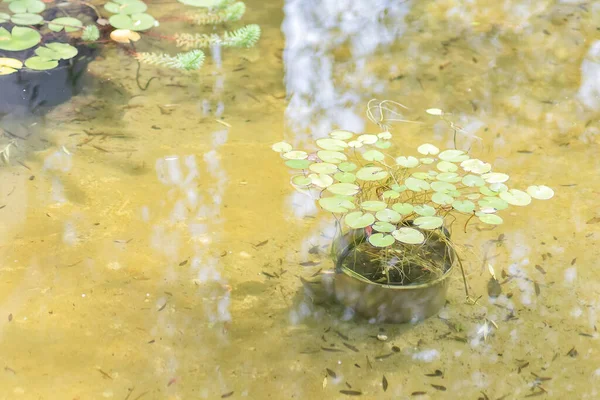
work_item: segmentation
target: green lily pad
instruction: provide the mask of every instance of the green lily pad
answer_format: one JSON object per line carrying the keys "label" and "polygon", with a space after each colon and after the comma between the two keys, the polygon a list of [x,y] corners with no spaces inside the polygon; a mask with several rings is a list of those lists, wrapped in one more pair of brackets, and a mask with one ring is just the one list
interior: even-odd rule
{"label": "green lily pad", "polygon": [[501,173],[490,172],[490,173],[483,174],[482,177],[487,183],[501,183],[506,182],[509,178],[509,176],[505,174]]}
{"label": "green lily pad", "polygon": [[283,157],[287,159],[294,160],[298,160],[307,159],[308,157],[308,153],[304,151],[301,151],[296,150],[292,151],[289,151],[283,154]]}
{"label": "green lily pad", "polygon": [[508,203],[512,205],[521,206],[525,206],[531,203],[531,196],[527,193],[523,191],[516,189],[510,189],[509,191],[499,193],[500,198],[504,200]]}
{"label": "green lily pad", "polygon": [[410,177],[405,180],[404,184],[406,185],[408,189],[414,192],[419,192],[425,190],[429,190],[430,186],[429,183],[421,179],[416,178],[412,177]]}
{"label": "green lily pad", "polygon": [[473,193],[466,195],[466,198],[470,200],[477,200],[482,197],[481,196],[479,193]]}
{"label": "green lily pad", "polygon": [[527,188],[527,192],[532,198],[540,200],[546,200],[552,198],[554,195],[554,190],[549,187],[544,185],[536,186],[538,185],[534,185]]}
{"label": "green lily pad", "polygon": [[425,236],[419,231],[413,228],[406,227],[402,227],[392,232],[393,237],[400,242],[407,244],[421,244],[425,240]]}
{"label": "green lily pad", "polygon": [[302,175],[296,175],[298,176],[294,176],[291,180],[292,184],[297,186],[304,187],[309,186],[313,182],[312,181],[309,177]]}
{"label": "green lily pad", "polygon": [[357,165],[351,162],[343,162],[338,165],[338,169],[341,171],[345,172],[349,172],[354,171],[357,167]]}
{"label": "green lily pad", "polygon": [[489,185],[489,189],[494,192],[497,193],[508,191],[508,187],[505,184],[501,183],[493,183]]}
{"label": "green lily pad", "polygon": [[335,130],[331,132],[330,131],[329,135],[331,138],[341,140],[347,140],[353,137],[354,134],[352,132],[343,130]]}
{"label": "green lily pad", "polygon": [[1,59],[0,57],[0,76],[4,75],[8,75],[18,71],[18,70],[22,68],[23,64],[20,60],[12,58],[6,58],[2,57]]}
{"label": "green lily pad", "polygon": [[377,221],[372,225],[374,230],[378,232],[389,233],[395,230],[396,226],[390,223],[381,221]]}
{"label": "green lily pad", "polygon": [[450,183],[441,181],[435,181],[430,184],[432,190],[443,193],[448,193],[448,192],[456,190],[456,186]]}
{"label": "green lily pad", "polygon": [[375,218],[372,214],[368,213],[364,213],[360,211],[350,212],[352,213],[347,214],[344,220],[346,224],[350,227],[354,229],[358,229],[363,228],[369,226],[375,222]]}
{"label": "green lily pad", "polygon": [[318,187],[322,188],[326,188],[332,185],[334,181],[332,177],[326,174],[309,174],[308,176],[311,180],[312,184]]}
{"label": "green lily pad", "polygon": [[347,172],[339,172],[334,175],[334,179],[335,179],[340,182],[347,183],[352,183],[356,181],[356,177],[354,174]]}
{"label": "green lily pad", "polygon": [[304,159],[298,160],[300,159],[294,159],[290,160],[286,160],[285,165],[289,167],[289,168],[303,170],[303,169],[307,169],[312,163],[311,161]]}
{"label": "green lily pad", "polygon": [[314,172],[319,173],[328,174],[332,174],[339,170],[338,169],[336,165],[329,163],[321,162],[323,163],[314,163],[310,165],[309,169]]}
{"label": "green lily pad", "polygon": [[10,11],[16,14],[25,13],[29,13],[36,14],[41,12],[45,10],[46,6],[42,1],[36,0],[15,0],[10,2],[9,7]]}
{"label": "green lily pad", "polygon": [[485,181],[479,176],[468,174],[470,175],[467,175],[462,178],[462,182],[465,186],[472,187],[480,187],[485,185]]}
{"label": "green lily pad", "polygon": [[132,15],[122,14],[115,14],[109,18],[109,22],[114,28],[121,29],[136,31],[141,31],[146,30],[152,28],[155,24],[155,19],[151,15],[144,13],[137,13]]}
{"label": "green lily pad", "polygon": [[4,13],[0,12],[0,23],[4,23],[9,21],[11,17],[9,14]]}
{"label": "green lily pad", "polygon": [[361,208],[368,211],[372,211],[375,212],[383,210],[387,207],[387,203],[380,201],[365,201],[360,204]]}
{"label": "green lily pad", "polygon": [[460,212],[467,213],[472,213],[475,209],[475,204],[472,202],[468,200],[457,200],[452,203],[452,207],[458,211]]}
{"label": "green lily pad", "polygon": [[423,229],[429,230],[436,229],[442,226],[444,221],[443,218],[436,216],[428,216],[424,217],[419,217],[414,220],[414,224],[420,228]]}
{"label": "green lily pad", "polygon": [[291,144],[281,141],[283,142],[278,142],[272,145],[272,149],[277,152],[280,153],[286,153],[291,152],[293,148]]}
{"label": "green lily pad", "polygon": [[317,152],[317,155],[322,161],[337,164],[347,160],[347,156],[343,153],[336,151],[325,150],[321,150]]}
{"label": "green lily pad", "polygon": [[383,193],[382,195],[383,199],[396,199],[401,196],[400,195],[397,191],[392,190],[388,190],[384,192]]}
{"label": "green lily pad", "polygon": [[13,51],[19,51],[28,49],[38,44],[41,40],[41,36],[39,32],[33,29],[26,27],[14,26],[11,32],[0,26],[0,50]]}
{"label": "green lily pad", "polygon": [[325,150],[339,151],[343,151],[344,149],[348,147],[348,144],[342,140],[330,138],[324,138],[316,140],[316,145]]}
{"label": "green lily pad", "polygon": [[414,212],[422,216],[431,216],[435,215],[436,211],[434,208],[428,205],[417,205],[419,206],[414,206]]}
{"label": "green lily pad", "polygon": [[452,150],[447,150],[443,151],[438,155],[439,159],[450,162],[461,162],[469,159],[469,156],[464,153],[464,151],[451,149]]}
{"label": "green lily pad", "polygon": [[368,239],[369,243],[376,247],[388,247],[394,243],[395,241],[393,236],[391,235],[380,233],[376,233],[371,235],[370,235]]}
{"label": "green lily pad", "polygon": [[388,172],[383,169],[384,168],[378,167],[364,167],[357,171],[356,176],[359,179],[365,181],[376,181],[386,179],[388,176]]}
{"label": "green lily pad", "polygon": [[446,161],[440,161],[436,166],[439,171],[444,172],[454,172],[458,170],[458,166],[450,162]]}
{"label": "green lily pad", "polygon": [[467,159],[469,160],[462,161],[460,165],[464,170],[468,172],[472,172],[478,174],[482,174],[491,171],[491,164],[482,161],[478,159]]}
{"label": "green lily pad", "polygon": [[406,156],[401,156],[395,159],[397,164],[405,168],[413,168],[419,165],[419,160],[415,157],[411,156],[405,157]]}
{"label": "green lily pad", "polygon": [[496,197],[484,197],[484,198],[478,201],[478,205],[482,208],[492,208],[496,210],[503,210],[507,208],[509,204],[504,200],[500,198]]}
{"label": "green lily pad", "polygon": [[492,191],[489,187],[485,186],[483,186],[479,188],[480,193],[486,196],[491,196],[489,197],[497,196],[498,194],[498,192],[496,192]]}
{"label": "green lily pad", "polygon": [[[407,215],[412,213],[414,209],[414,205],[407,203],[397,203],[392,205],[392,209],[397,212],[403,215]],[[434,212],[435,214],[435,209]]]}
{"label": "green lily pad", "polygon": [[386,132],[382,132],[378,134],[377,133],[377,137],[384,140],[388,140],[392,138],[392,134],[388,131],[384,131]]}
{"label": "green lily pad", "polygon": [[35,70],[47,70],[55,68],[59,65],[57,60],[49,59],[43,57],[37,56],[28,58],[25,62],[25,67]]}
{"label": "green lily pad", "polygon": [[390,187],[390,189],[399,193],[401,193],[407,190],[407,189],[406,185],[392,184]]}
{"label": "green lily pad", "polygon": [[78,52],[77,48],[68,44],[64,43],[52,42],[54,43],[47,43],[45,47],[39,47],[35,50],[35,54],[40,57],[50,60],[70,59],[76,56]]}
{"label": "green lily pad", "polygon": [[22,13],[17,13],[11,16],[11,22],[17,25],[35,25],[43,22],[43,18],[40,14]]}
{"label": "green lily pad", "polygon": [[439,181],[454,183],[459,182],[463,179],[456,173],[454,172],[442,172],[435,177]]}
{"label": "green lily pad", "polygon": [[412,176],[412,177],[423,180],[431,180],[432,178],[432,176],[427,172],[416,172],[410,175]]}
{"label": "green lily pad", "polygon": [[376,135],[370,134],[364,134],[359,136],[358,135],[357,141],[358,141],[364,144],[375,144],[379,139]]}
{"label": "green lily pad", "polygon": [[379,148],[380,149],[387,149],[391,147],[391,142],[389,141],[383,140],[379,140],[375,143],[375,147]]}
{"label": "green lily pad", "polygon": [[[82,27],[83,23],[79,19],[70,17],[61,17],[53,20],[48,24],[48,28],[54,32],[58,32],[63,29],[67,32],[73,32],[79,30],[77,27]],[[291,151],[291,145],[290,148]]]}
{"label": "green lily pad", "polygon": [[377,212],[375,216],[379,221],[386,222],[395,223],[399,222],[402,218],[402,216],[397,212],[393,210],[389,209],[385,209]]}
{"label": "green lily pad", "polygon": [[104,4],[104,8],[108,11],[115,14],[134,14],[143,13],[147,10],[147,6],[143,1],[137,0],[113,0]]}
{"label": "green lily pad", "polygon": [[355,149],[359,148],[363,146],[363,143],[356,140],[355,140],[348,142],[348,146]]}
{"label": "green lily pad", "polygon": [[222,2],[223,4],[223,0],[178,0],[180,3],[196,7],[209,8],[213,8],[219,6]]}
{"label": "green lily pad", "polygon": [[427,157],[423,157],[425,158],[420,158],[419,161],[423,164],[427,165],[432,164],[435,160],[435,159]]}
{"label": "green lily pad", "polygon": [[454,198],[448,194],[439,192],[437,192],[433,194],[431,198],[434,203],[441,205],[447,205],[451,204],[454,200]]}
{"label": "green lily pad", "polygon": [[431,144],[427,143],[419,146],[417,149],[418,152],[423,155],[436,155],[439,153],[439,149],[435,146]]}
{"label": "green lily pad", "polygon": [[487,224],[494,225],[499,225],[503,223],[503,219],[499,216],[494,214],[478,213],[477,214],[477,215],[480,221]]}
{"label": "green lily pad", "polygon": [[355,206],[353,202],[347,199],[340,198],[336,197],[328,197],[319,199],[319,203],[321,207],[325,210],[335,213],[345,213],[355,208]]}
{"label": "green lily pad", "polygon": [[383,161],[385,157],[385,155],[377,150],[370,150],[362,154],[362,155],[365,160],[370,161]]}
{"label": "green lily pad", "polygon": [[328,187],[327,190],[334,194],[350,196],[354,195],[359,192],[360,188],[360,187],[354,184],[348,183],[337,183]]}

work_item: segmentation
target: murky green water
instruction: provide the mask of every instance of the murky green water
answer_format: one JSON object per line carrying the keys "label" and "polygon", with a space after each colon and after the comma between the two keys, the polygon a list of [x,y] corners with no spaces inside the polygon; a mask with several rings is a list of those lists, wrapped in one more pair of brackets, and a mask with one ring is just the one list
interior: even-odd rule
{"label": "murky green water", "polygon": [[[1,399],[193,399],[197,398],[306,399],[345,398],[344,390],[361,392],[363,398],[516,399],[528,397],[593,399],[600,398],[600,355],[597,310],[600,306],[599,229],[600,4],[593,2],[549,1],[324,2],[250,2],[243,22],[260,24],[263,33],[257,49],[222,51],[220,58],[210,55],[201,72],[188,75],[144,66],[142,80],[158,76],[144,92],[135,83],[136,62],[121,51],[108,48],[89,67],[89,89],[42,117],[3,117],[4,139],[18,142],[9,165],[0,168],[0,379]],[[422,123],[395,123],[392,128],[400,151],[410,151],[425,141],[451,147],[453,131],[449,124],[423,113],[433,106],[453,114],[447,119],[462,129],[458,143],[509,174],[517,187],[536,182],[553,186],[557,194],[552,200],[505,214],[505,224],[494,229],[476,224],[452,232],[465,260],[474,304],[465,301],[460,274],[454,273],[446,307],[436,316],[416,325],[372,324],[337,307],[315,305],[305,298],[300,278],[330,267],[332,262],[309,251],[313,245],[325,245],[334,220],[289,187],[289,173],[269,145],[284,139],[300,147],[336,128],[375,133],[378,128],[366,120],[365,107],[370,98],[392,99],[410,107],[402,117]],[[488,264],[515,277],[502,285],[503,295],[494,300],[487,297]],[[176,14],[173,4],[151,4],[158,17]]]}

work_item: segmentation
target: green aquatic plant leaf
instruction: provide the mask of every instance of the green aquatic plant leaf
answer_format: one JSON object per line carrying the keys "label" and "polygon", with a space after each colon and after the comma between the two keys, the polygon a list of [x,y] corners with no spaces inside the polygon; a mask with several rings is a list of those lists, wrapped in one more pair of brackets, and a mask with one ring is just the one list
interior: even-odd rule
{"label": "green aquatic plant leaf", "polygon": [[78,52],[77,48],[68,44],[64,43],[53,42],[51,43],[47,43],[45,48],[42,46],[35,49],[35,54],[40,57],[45,59],[52,60],[70,59],[76,56]]}
{"label": "green aquatic plant leaf", "polygon": [[400,185],[395,183],[390,186],[390,189],[399,193],[401,193],[407,190],[407,189],[406,185]]}
{"label": "green aquatic plant leaf", "polygon": [[386,209],[376,212],[376,218],[380,221],[384,222],[395,223],[399,222],[402,218],[402,216],[397,212],[391,209]]}
{"label": "green aquatic plant leaf", "polygon": [[488,186],[491,191],[497,193],[508,191],[508,187],[505,184],[501,183],[493,183]]}
{"label": "green aquatic plant leaf", "polygon": [[47,70],[55,68],[58,66],[58,61],[56,60],[46,58],[38,56],[28,58],[25,62],[25,66],[30,69],[37,70]]}
{"label": "green aquatic plant leaf", "polygon": [[334,175],[334,179],[335,179],[340,182],[347,183],[352,183],[356,181],[356,177],[354,174],[347,172],[339,172]]}
{"label": "green aquatic plant leaf", "polygon": [[36,0],[14,0],[9,3],[9,10],[16,14],[25,13],[37,14],[45,10],[46,6],[42,1]]}
{"label": "green aquatic plant leaf", "polygon": [[308,177],[304,175],[295,175],[291,180],[292,184],[296,186],[305,187],[310,186],[312,182],[312,180]]}
{"label": "green aquatic plant leaf", "polygon": [[406,156],[401,156],[396,158],[396,163],[401,166],[405,168],[412,168],[417,167],[420,163],[419,159],[415,157],[411,156],[405,157]]}
{"label": "green aquatic plant leaf", "polygon": [[363,134],[359,136],[358,135],[357,141],[361,143],[369,145],[372,144],[374,144],[380,139],[376,136],[378,135],[368,134]]}
{"label": "green aquatic plant leaf", "polygon": [[418,152],[423,155],[436,155],[438,154],[440,150],[435,146],[431,144],[427,143],[420,145],[417,149]]}
{"label": "green aquatic plant leaf", "polygon": [[325,197],[327,198],[322,198],[318,201],[320,206],[325,210],[335,213],[345,213],[356,208],[353,202],[349,200],[344,198],[334,197]]}
{"label": "green aquatic plant leaf", "polygon": [[303,170],[309,168],[309,167],[312,163],[311,161],[304,159],[293,159],[285,161],[285,165],[293,169]]}
{"label": "green aquatic plant leaf", "polygon": [[225,0],[178,0],[180,3],[196,7],[207,8],[215,8],[219,7],[222,3],[225,3]]}
{"label": "green aquatic plant leaf", "polygon": [[95,25],[87,25],[83,30],[83,32],[81,38],[84,41],[95,41],[99,39],[100,35],[99,28]]}
{"label": "green aquatic plant leaf", "polygon": [[34,25],[39,24],[44,21],[42,16],[38,14],[24,13],[18,13],[11,16],[11,22],[17,25]]}
{"label": "green aquatic plant leaf", "polygon": [[385,157],[385,155],[377,150],[370,150],[362,154],[362,155],[365,160],[370,161],[383,161]]}
{"label": "green aquatic plant leaf", "polygon": [[406,227],[402,227],[392,232],[392,236],[398,241],[407,244],[421,244],[425,240],[425,236],[419,231],[413,228]]}
{"label": "green aquatic plant leaf", "polygon": [[386,179],[388,176],[388,172],[383,169],[384,168],[378,167],[364,167],[357,171],[356,176],[359,179],[365,181],[376,181]]}
{"label": "green aquatic plant leaf", "polygon": [[414,210],[414,206],[412,204],[408,203],[397,203],[392,205],[392,209],[400,214],[405,215],[411,214]]}
{"label": "green aquatic plant leaf", "polygon": [[494,214],[480,213],[476,213],[477,216],[481,222],[492,225],[499,225],[503,223],[503,219],[499,216]]}
{"label": "green aquatic plant leaf", "polygon": [[349,172],[354,171],[357,167],[357,165],[351,162],[342,162],[338,165],[338,169],[341,171],[345,172]]}
{"label": "green aquatic plant leaf", "polygon": [[323,162],[319,163],[317,162],[310,165],[309,169],[314,172],[318,173],[327,174],[332,174],[338,171],[338,167],[334,164]]}
{"label": "green aquatic plant leaf", "polygon": [[344,130],[335,130],[331,132],[330,131],[329,135],[331,138],[341,140],[346,140],[350,139],[355,135],[352,132]]}
{"label": "green aquatic plant leaf", "polygon": [[427,181],[432,179],[432,175],[431,175],[427,172],[416,172],[411,174],[411,176],[415,178]]}
{"label": "green aquatic plant leaf", "polygon": [[294,150],[283,153],[283,157],[290,160],[298,160],[307,159],[308,157],[308,153],[304,151]]}
{"label": "green aquatic plant leaf", "polygon": [[460,212],[467,213],[472,213],[475,209],[475,204],[472,202],[468,200],[455,200],[455,201],[451,203],[453,208]]}
{"label": "green aquatic plant leaf", "polygon": [[393,232],[396,228],[396,226],[390,223],[381,221],[377,221],[372,225],[374,230],[378,232],[388,233]]}
{"label": "green aquatic plant leaf", "polygon": [[450,162],[446,161],[440,161],[436,166],[439,171],[444,172],[454,172],[458,170],[458,166]]}
{"label": "green aquatic plant leaf", "polygon": [[461,162],[469,159],[469,156],[465,154],[465,152],[461,150],[457,150],[451,149],[450,150],[446,150],[439,153],[438,158],[444,161],[453,162]]}
{"label": "green aquatic plant leaf", "polygon": [[60,17],[54,19],[48,24],[48,28],[54,32],[58,32],[64,29],[67,32],[74,32],[79,30],[83,25],[82,21],[76,18],[68,17]]}
{"label": "green aquatic plant leaf", "polygon": [[507,208],[509,204],[504,200],[500,198],[496,197],[484,197],[484,198],[478,201],[478,205],[483,209],[492,208],[496,210],[503,210]]}
{"label": "green aquatic plant leaf", "polygon": [[480,187],[485,185],[485,181],[479,176],[468,174],[462,178],[462,182],[465,186],[472,187]]}
{"label": "green aquatic plant leaf", "polygon": [[388,247],[392,245],[395,241],[393,236],[391,235],[380,233],[376,233],[369,236],[368,240],[370,244],[376,247]]}
{"label": "green aquatic plant leaf", "polygon": [[396,191],[392,190],[388,190],[383,192],[382,197],[384,199],[396,199],[400,197],[400,194]]}
{"label": "green aquatic plant leaf", "polygon": [[447,205],[451,204],[454,200],[454,198],[448,194],[446,193],[437,192],[433,194],[431,198],[434,203],[441,205]]}
{"label": "green aquatic plant leaf", "polygon": [[389,131],[385,131],[378,134],[377,135],[377,136],[379,139],[388,140],[392,138],[392,135]]}
{"label": "green aquatic plant leaf", "polygon": [[328,187],[327,190],[334,194],[350,196],[354,195],[359,192],[360,188],[359,186],[351,183],[337,183]]}
{"label": "green aquatic plant leaf", "polygon": [[327,162],[334,164],[338,164],[342,162],[347,160],[347,156],[343,153],[336,151],[325,150],[321,150],[317,152],[317,155],[322,161]]}
{"label": "green aquatic plant leaf", "polygon": [[462,161],[460,165],[465,171],[474,173],[479,174],[490,172],[492,168],[490,164],[482,161],[478,159],[467,159],[469,160]]}
{"label": "green aquatic plant leaf", "polygon": [[375,143],[375,147],[376,147],[380,149],[387,149],[391,147],[391,141],[379,140]]}
{"label": "green aquatic plant leaf", "polygon": [[40,33],[36,30],[26,27],[14,26],[11,32],[0,26],[0,50],[13,51],[22,51],[33,47],[39,43],[41,39]]}
{"label": "green aquatic plant leaf", "polygon": [[151,15],[144,13],[137,13],[132,15],[124,14],[115,14],[109,18],[109,22],[114,28],[127,30],[138,31],[143,31],[152,28],[156,23],[155,19]]}
{"label": "green aquatic plant leaf", "polygon": [[375,222],[375,218],[372,214],[368,213],[364,213],[360,211],[348,213],[345,217],[344,221],[350,228],[357,229],[363,228],[369,226]]}
{"label": "green aquatic plant leaf", "polygon": [[431,216],[435,215],[436,211],[435,208],[432,207],[428,205],[416,205],[418,206],[414,206],[414,212],[419,215],[424,216]]}
{"label": "green aquatic plant leaf", "polygon": [[338,151],[342,151],[349,146],[348,145],[348,144],[342,140],[330,138],[324,138],[316,140],[316,145],[325,150]]}
{"label": "green aquatic plant leaf", "polygon": [[429,190],[430,188],[430,184],[424,180],[412,177],[410,177],[406,179],[404,183],[408,189],[414,192],[419,192],[425,190]]}
{"label": "green aquatic plant leaf", "polygon": [[293,149],[292,145],[286,142],[282,141],[283,142],[278,142],[272,145],[271,148],[276,152],[282,153],[286,153],[292,151]]}
{"label": "green aquatic plant leaf", "polygon": [[463,179],[457,173],[453,172],[443,172],[436,175],[435,179],[439,181],[452,183],[456,183],[461,181]]}
{"label": "green aquatic plant leaf", "polygon": [[360,204],[360,206],[363,210],[376,212],[379,211],[383,210],[388,206],[385,202],[373,200],[371,201],[365,201]]}
{"label": "green aquatic plant leaf", "polygon": [[554,190],[549,187],[544,185],[536,186],[538,185],[534,185],[527,188],[527,192],[532,198],[540,200],[546,200],[552,198],[554,195]]}
{"label": "green aquatic plant leaf", "polygon": [[483,174],[482,177],[487,183],[501,183],[506,182],[509,178],[510,177],[506,174],[502,173],[491,172],[489,173]]}
{"label": "green aquatic plant leaf", "polygon": [[429,230],[436,229],[442,226],[444,221],[443,218],[436,216],[428,216],[424,217],[419,217],[414,220],[414,224],[420,228],[423,229]]}
{"label": "green aquatic plant leaf", "polygon": [[500,193],[491,190],[490,188],[486,186],[483,186],[479,188],[480,193],[486,196],[490,196],[491,197],[496,196]]}
{"label": "green aquatic plant leaf", "polygon": [[519,206],[525,206],[531,203],[531,196],[527,193],[523,191],[516,189],[511,189],[504,192],[500,192],[499,197],[504,200],[509,204]]}
{"label": "green aquatic plant leaf", "polygon": [[0,12],[0,23],[4,23],[9,21],[11,17],[9,14],[4,13]]}
{"label": "green aquatic plant leaf", "polygon": [[424,157],[419,159],[420,163],[425,164],[423,165],[428,165],[432,164],[435,160],[435,159],[427,157]]}
{"label": "green aquatic plant leaf", "polygon": [[432,190],[443,193],[448,193],[448,192],[456,190],[456,186],[450,183],[441,181],[435,181],[430,184]]}
{"label": "green aquatic plant leaf", "polygon": [[333,183],[334,181],[332,177],[326,174],[316,174],[312,173],[314,174],[309,174],[308,176],[311,180],[312,184],[316,186],[321,188],[325,188],[330,187]]}
{"label": "green aquatic plant leaf", "polygon": [[104,6],[105,10],[115,14],[134,14],[143,13],[147,10],[147,6],[143,1],[137,0],[114,0],[107,2]]}
{"label": "green aquatic plant leaf", "polygon": [[12,58],[7,58],[1,57],[0,60],[0,76],[4,75],[8,75],[16,72],[20,69],[22,68],[23,64],[20,60]]}

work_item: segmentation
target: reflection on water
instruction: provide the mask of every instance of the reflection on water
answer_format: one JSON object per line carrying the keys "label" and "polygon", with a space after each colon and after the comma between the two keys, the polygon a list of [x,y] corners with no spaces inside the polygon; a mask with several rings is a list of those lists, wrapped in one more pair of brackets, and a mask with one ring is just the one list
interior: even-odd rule
{"label": "reflection on water", "polygon": [[[448,0],[431,3],[386,1],[248,3],[248,19],[260,23],[263,33],[258,49],[221,52],[217,48],[199,74],[189,76],[147,67],[144,77],[158,76],[145,92],[136,88],[134,61],[110,49],[89,65],[92,87],[42,117],[3,116],[0,151],[12,142],[8,163],[0,168],[0,346],[3,356],[0,398],[99,398],[135,399],[240,398],[341,398],[360,392],[364,398],[456,398],[522,398],[529,396],[598,399],[599,381],[597,315],[600,278],[596,266],[600,220],[596,199],[600,191],[597,173],[599,66],[597,28],[600,24],[600,8],[596,3],[507,1],[465,3]],[[283,138],[300,147],[336,128],[374,132],[379,128],[367,122],[365,108],[370,98],[391,99],[410,107],[400,117],[413,122],[392,124],[399,152],[407,152],[424,141],[451,147],[455,133],[459,144],[509,173],[516,186],[534,181],[555,187],[557,197],[539,207],[505,216],[506,224],[494,229],[476,225],[452,232],[466,262],[474,302],[466,302],[458,273],[453,278],[446,307],[436,316],[416,325],[371,324],[334,304],[317,304],[305,295],[301,280],[331,267],[327,246],[333,232],[333,218],[318,210],[312,198],[289,190],[289,175],[269,146]],[[502,276],[502,295],[487,297],[488,263]],[[450,113],[443,122],[423,112],[432,106]]]}

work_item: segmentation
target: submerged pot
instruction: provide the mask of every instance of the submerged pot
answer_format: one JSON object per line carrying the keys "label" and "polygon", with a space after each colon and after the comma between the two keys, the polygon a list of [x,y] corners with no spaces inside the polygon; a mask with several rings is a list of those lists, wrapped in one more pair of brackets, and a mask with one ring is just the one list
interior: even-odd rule
{"label": "submerged pot", "polygon": [[407,286],[376,283],[369,280],[342,266],[344,259],[349,253],[343,243],[350,243],[356,236],[356,231],[349,232],[340,239],[341,243],[334,245],[336,261],[336,270],[333,276],[333,292],[338,302],[352,309],[357,313],[367,318],[382,322],[402,323],[407,322],[416,322],[427,318],[438,312],[445,304],[447,291],[456,255],[454,249],[445,241],[439,240],[443,234],[448,239],[450,234],[445,229],[441,231],[435,231],[425,242],[433,240],[436,251],[444,252],[450,257],[442,257],[444,264],[440,266],[444,271],[442,275],[429,282]]}

